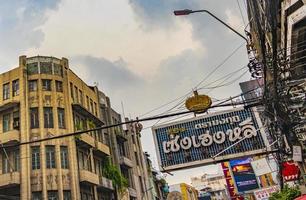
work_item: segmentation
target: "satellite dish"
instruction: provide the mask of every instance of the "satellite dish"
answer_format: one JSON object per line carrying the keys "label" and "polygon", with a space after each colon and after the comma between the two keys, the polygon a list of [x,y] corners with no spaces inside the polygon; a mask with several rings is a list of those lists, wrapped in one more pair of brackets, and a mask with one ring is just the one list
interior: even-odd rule
{"label": "satellite dish", "polygon": [[182,194],[181,193],[177,191],[172,191],[174,192],[170,192],[167,197],[167,200],[183,200]]}

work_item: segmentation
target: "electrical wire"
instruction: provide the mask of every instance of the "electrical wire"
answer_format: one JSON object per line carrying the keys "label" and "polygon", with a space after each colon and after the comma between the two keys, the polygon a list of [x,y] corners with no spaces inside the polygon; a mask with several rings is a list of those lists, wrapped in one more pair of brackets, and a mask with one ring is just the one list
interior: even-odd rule
{"label": "electrical wire", "polygon": [[[222,66],[244,45],[244,43],[243,43],[236,48],[224,59],[219,64],[215,66],[213,71],[212,71],[206,76],[194,87],[195,89],[199,86],[208,78],[216,71]],[[186,98],[188,95],[192,93],[192,91],[191,91],[187,93],[166,103],[151,110],[145,113],[140,115],[139,117],[142,117],[146,115],[162,108],[178,100]]]}
{"label": "electrical wire", "polygon": [[[93,129],[85,130],[74,132],[69,133],[61,135],[58,135],[46,138],[43,138],[35,140],[23,142],[21,142],[17,144],[4,145],[0,148],[6,148],[15,147],[19,146],[24,145],[41,142],[57,139],[63,138],[71,136],[75,136],[80,135],[84,133],[101,130],[114,127],[119,126],[126,124],[137,123],[144,121],[148,121],[165,118],[181,115],[187,114],[188,113],[192,113],[196,111],[188,111],[190,110],[186,111],[170,114],[162,115],[158,115],[150,117],[148,117],[140,119],[132,120],[115,124],[99,127]],[[224,107],[231,106],[234,104],[230,103],[232,104],[217,104],[210,107],[210,108],[219,107]],[[244,103],[236,103],[236,105],[245,105],[246,102],[242,102]]]}
{"label": "electrical wire", "polygon": [[240,0],[236,0],[236,2],[237,2],[240,13],[244,26],[245,28],[246,25],[242,11],[239,1]]}

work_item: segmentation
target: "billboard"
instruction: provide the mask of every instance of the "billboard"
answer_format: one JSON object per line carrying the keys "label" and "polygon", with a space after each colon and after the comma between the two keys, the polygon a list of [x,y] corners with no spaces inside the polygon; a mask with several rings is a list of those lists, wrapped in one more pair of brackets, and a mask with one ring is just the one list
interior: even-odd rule
{"label": "billboard", "polygon": [[227,186],[228,194],[229,192],[230,199],[237,200],[244,200],[243,196],[241,196],[239,195],[234,183],[234,180],[232,176],[229,162],[222,162],[221,164],[223,171]]}
{"label": "billboard", "polygon": [[255,174],[252,168],[251,163],[252,159],[250,158],[240,158],[242,159],[237,159],[231,160],[229,161],[232,171],[233,175],[236,185],[237,189],[239,193],[243,193],[249,191],[254,190],[259,188]]}
{"label": "billboard", "polygon": [[[262,125],[258,113],[254,108],[250,108],[246,109],[242,108],[236,108],[230,110],[214,113],[172,123],[155,126],[152,129],[155,144],[157,151],[158,160],[162,171],[168,170],[172,170],[191,167],[218,162],[239,157],[257,154],[266,151],[267,141],[265,133],[261,129]],[[226,148],[233,145],[233,148]]]}
{"label": "billboard", "polygon": [[244,93],[243,96],[244,100],[248,101],[253,100],[257,98],[259,98],[263,96],[264,81],[261,77],[260,79],[251,80],[244,82],[239,83],[242,93]]}

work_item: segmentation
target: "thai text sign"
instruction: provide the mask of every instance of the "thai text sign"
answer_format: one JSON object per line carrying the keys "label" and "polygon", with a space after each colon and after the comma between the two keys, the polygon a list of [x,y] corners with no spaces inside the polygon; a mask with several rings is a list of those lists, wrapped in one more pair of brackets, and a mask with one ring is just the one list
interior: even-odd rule
{"label": "thai text sign", "polygon": [[268,200],[271,194],[275,192],[278,192],[279,190],[279,186],[276,185],[271,187],[261,189],[259,190],[254,191],[254,193],[256,200]]}
{"label": "thai text sign", "polygon": [[[158,157],[159,163],[163,170],[171,170],[183,168],[210,163],[227,159],[239,157],[256,154],[264,151],[266,137],[259,127],[261,124],[257,113],[250,109],[237,108],[235,109],[198,117],[163,125],[155,126],[152,128],[156,147],[158,152]],[[242,141],[227,150],[224,149],[240,141]],[[224,150],[226,150],[217,156],[218,157],[212,158],[212,157]]]}

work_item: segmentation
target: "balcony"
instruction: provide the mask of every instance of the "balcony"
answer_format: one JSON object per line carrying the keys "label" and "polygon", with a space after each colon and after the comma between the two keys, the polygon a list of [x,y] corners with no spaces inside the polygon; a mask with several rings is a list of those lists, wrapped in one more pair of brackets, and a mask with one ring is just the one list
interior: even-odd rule
{"label": "balcony", "polygon": [[119,129],[120,128],[115,128],[114,131],[116,136],[119,141],[123,142],[127,141],[127,137],[124,132]]}
{"label": "balcony", "polygon": [[131,196],[137,198],[137,193],[135,189],[130,187],[128,189],[130,197]]}
{"label": "balcony", "polygon": [[19,143],[20,141],[20,131],[18,130],[13,129],[13,130],[8,131],[0,134],[0,140],[2,144],[6,144],[7,143],[12,144]]}
{"label": "balcony", "polygon": [[1,104],[0,105],[0,112],[4,111],[8,109],[13,108],[19,105],[19,102],[17,101],[7,100],[5,100],[9,102]]}
{"label": "balcony", "polygon": [[120,155],[120,159],[119,162],[120,160],[120,165],[124,165],[130,168],[134,167],[133,166],[133,162],[128,158],[124,156]]}
{"label": "balcony", "polygon": [[84,107],[81,104],[77,103],[73,103],[72,106],[73,110],[77,111],[80,114],[84,116],[89,119],[93,120],[94,123],[98,126],[102,126],[104,125],[103,121],[102,121],[96,116],[90,112]]}
{"label": "balcony", "polygon": [[81,182],[85,182],[90,184],[99,185],[99,176],[96,174],[92,172],[85,170],[81,169],[79,172],[80,183]]}
{"label": "balcony", "polygon": [[106,145],[101,142],[97,141],[95,141],[95,148],[94,150],[102,153],[107,155],[108,157],[110,154],[110,150],[109,146]]}
{"label": "balcony", "polygon": [[0,176],[0,189],[11,187],[16,187],[14,186],[20,185],[20,173],[18,172],[14,172],[10,173],[2,174]]}
{"label": "balcony", "polygon": [[112,180],[109,179],[102,176],[100,176],[99,183],[98,187],[99,187],[110,190],[114,190]]}
{"label": "balcony", "polygon": [[86,133],[82,134],[81,134],[79,138],[79,141],[84,143],[92,147],[95,147],[95,139],[88,134]]}

